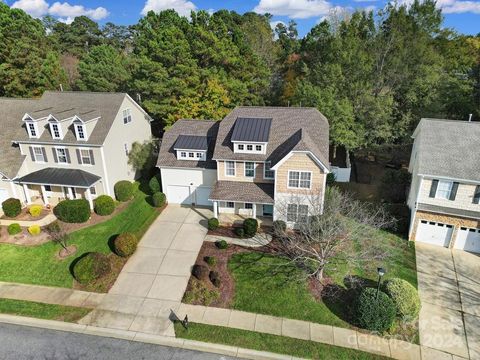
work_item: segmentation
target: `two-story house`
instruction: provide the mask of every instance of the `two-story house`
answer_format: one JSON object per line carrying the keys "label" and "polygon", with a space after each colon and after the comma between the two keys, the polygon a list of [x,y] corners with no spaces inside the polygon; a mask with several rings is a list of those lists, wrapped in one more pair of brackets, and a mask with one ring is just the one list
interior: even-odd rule
{"label": "two-story house", "polygon": [[151,138],[150,117],[137,103],[125,93],[55,92],[47,91],[39,99],[0,99],[0,123],[2,127],[0,134],[0,202],[10,197],[18,198],[26,204],[39,200],[46,204],[54,204],[63,199],[86,198],[93,207],[93,199],[100,194],[113,195],[114,184],[121,180],[133,180],[136,174],[128,164],[128,154],[134,141],[142,142]]}
{"label": "two-story house", "polygon": [[408,239],[441,246],[480,253],[480,123],[473,122],[433,119],[422,119],[413,134],[414,141],[410,163],[409,170],[412,175],[412,181],[408,201],[408,205],[411,211],[411,222]]}
{"label": "two-story house", "polygon": [[329,171],[329,127],[327,119],[315,108],[252,107],[237,107],[221,121],[179,120],[164,135],[157,166],[161,169],[162,186],[169,203],[212,206],[215,218],[225,214],[255,217],[270,217],[274,219],[283,219],[293,226],[296,222],[304,220],[308,215],[317,214],[322,211],[326,175]]}

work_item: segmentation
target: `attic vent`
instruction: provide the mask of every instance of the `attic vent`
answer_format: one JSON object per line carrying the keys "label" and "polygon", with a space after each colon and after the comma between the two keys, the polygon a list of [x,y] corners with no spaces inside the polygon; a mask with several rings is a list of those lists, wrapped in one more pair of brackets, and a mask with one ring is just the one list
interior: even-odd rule
{"label": "attic vent", "polygon": [[265,143],[268,142],[272,118],[237,118],[234,127],[231,138],[231,141],[236,142],[261,142]]}

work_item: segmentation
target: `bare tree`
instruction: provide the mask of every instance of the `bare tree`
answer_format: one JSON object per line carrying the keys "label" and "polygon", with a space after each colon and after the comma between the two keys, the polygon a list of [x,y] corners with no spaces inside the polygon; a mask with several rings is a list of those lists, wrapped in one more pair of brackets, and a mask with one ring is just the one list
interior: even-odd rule
{"label": "bare tree", "polygon": [[387,254],[370,239],[374,231],[392,225],[393,220],[380,205],[375,206],[353,199],[351,195],[341,192],[337,187],[327,187],[324,194],[316,196],[308,196],[296,195],[282,201],[280,205],[280,212],[288,222],[296,223],[295,229],[277,234],[281,241],[274,245],[274,251],[286,257],[303,270],[307,276],[322,281],[325,269],[343,264],[354,266],[369,260],[373,261],[383,259]]}
{"label": "bare tree", "polygon": [[68,246],[69,236],[67,232],[56,222],[49,225],[46,230],[50,237],[52,241],[53,242],[60,245],[67,253],[68,251]]}

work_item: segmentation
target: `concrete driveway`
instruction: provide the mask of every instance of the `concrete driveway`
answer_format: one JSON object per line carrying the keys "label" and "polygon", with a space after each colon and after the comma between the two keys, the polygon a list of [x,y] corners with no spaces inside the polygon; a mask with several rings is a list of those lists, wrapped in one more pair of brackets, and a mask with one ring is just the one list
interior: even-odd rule
{"label": "concrete driveway", "polygon": [[444,351],[463,358],[480,359],[480,257],[471,253],[418,243],[416,243],[416,250],[419,294],[421,299],[422,305],[419,322],[421,345]]}
{"label": "concrete driveway", "polygon": [[152,225],[142,239],[136,252],[128,261],[115,283],[100,305],[82,320],[82,323],[102,327],[156,334],[169,335],[174,335],[172,323],[169,319],[172,312],[178,310],[191,273],[191,268],[195,262],[207,232],[207,222],[213,215],[210,210],[169,205]]}

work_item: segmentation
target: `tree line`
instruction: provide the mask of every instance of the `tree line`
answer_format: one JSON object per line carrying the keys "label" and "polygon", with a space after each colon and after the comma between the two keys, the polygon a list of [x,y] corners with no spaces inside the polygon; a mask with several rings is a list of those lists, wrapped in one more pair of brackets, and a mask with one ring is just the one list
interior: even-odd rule
{"label": "tree line", "polygon": [[212,14],[205,11],[192,12],[190,19],[180,16],[174,11],[150,12],[131,27],[108,23],[102,26],[84,16],[78,17],[69,25],[48,16],[40,20],[0,3],[0,96],[19,97],[35,97],[50,89],[129,92],[152,115],[160,129],[169,128],[178,118],[221,119],[236,105],[314,106],[326,115],[331,125],[331,142],[352,150],[377,144],[406,142],[421,117],[439,117],[465,119],[472,113],[475,121],[480,118],[480,36],[466,36],[444,27],[442,14],[433,0],[415,1],[410,7],[389,5],[377,12],[336,13],[312,28],[304,38],[299,38],[295,22],[279,24],[273,31],[270,26],[271,16],[248,12],[242,15],[223,9]]}

